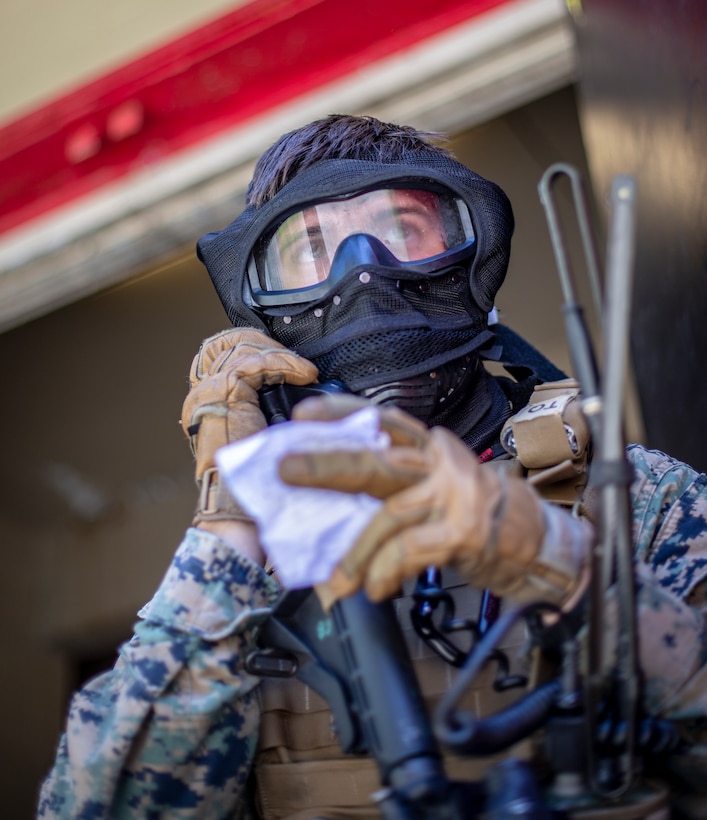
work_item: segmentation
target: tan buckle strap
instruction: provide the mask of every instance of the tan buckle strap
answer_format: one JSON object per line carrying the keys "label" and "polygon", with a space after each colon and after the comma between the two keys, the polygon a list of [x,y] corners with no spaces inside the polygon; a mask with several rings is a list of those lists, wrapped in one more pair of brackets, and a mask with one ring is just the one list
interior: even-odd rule
{"label": "tan buckle strap", "polygon": [[252,522],[251,518],[235,500],[221,480],[217,467],[212,467],[205,470],[200,482],[198,501],[193,522],[193,526],[203,521],[226,520],[240,520],[246,522]]}

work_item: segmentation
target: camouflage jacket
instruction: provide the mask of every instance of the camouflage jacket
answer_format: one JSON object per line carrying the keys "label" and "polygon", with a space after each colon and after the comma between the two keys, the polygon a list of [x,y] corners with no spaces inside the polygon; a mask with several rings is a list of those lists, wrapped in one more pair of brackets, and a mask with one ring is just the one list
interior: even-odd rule
{"label": "camouflage jacket", "polygon": [[[278,593],[277,584],[262,570],[204,531],[189,529],[152,601],[140,612],[133,639],[123,646],[115,668],[92,680],[74,696],[53,767],[41,790],[39,816],[47,818],[151,817],[190,818],[250,817],[246,785],[256,746],[260,712],[255,691],[259,680],[244,671],[243,660],[253,642],[253,628],[265,618]],[[633,445],[627,453],[637,475],[631,489],[633,529],[639,576],[638,595],[641,659],[646,678],[645,697],[647,710],[697,724],[707,716],[707,630],[703,625],[707,571],[707,477],[658,452]]]}

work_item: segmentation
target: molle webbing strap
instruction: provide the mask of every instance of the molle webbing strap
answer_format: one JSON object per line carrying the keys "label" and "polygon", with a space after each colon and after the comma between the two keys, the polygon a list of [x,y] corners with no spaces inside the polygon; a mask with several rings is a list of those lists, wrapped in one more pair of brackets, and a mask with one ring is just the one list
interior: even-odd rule
{"label": "molle webbing strap", "polygon": [[381,814],[371,802],[369,796],[381,787],[376,762],[369,758],[348,757],[343,759],[279,764],[259,764],[257,774],[257,793],[259,812],[263,820],[292,820],[296,818],[331,818],[339,816],[378,819]]}
{"label": "molle webbing strap", "polygon": [[[325,820],[360,818],[380,820],[380,813],[371,800],[371,795],[381,788],[377,765],[370,757],[348,756],[342,759],[309,761],[295,763],[259,764],[257,777],[259,809],[262,820],[311,820],[316,817]],[[503,759],[501,755],[482,759],[463,758],[445,755],[445,769],[449,780],[468,781],[481,779],[489,767]],[[513,755],[517,757],[529,755],[529,749],[514,748]]]}

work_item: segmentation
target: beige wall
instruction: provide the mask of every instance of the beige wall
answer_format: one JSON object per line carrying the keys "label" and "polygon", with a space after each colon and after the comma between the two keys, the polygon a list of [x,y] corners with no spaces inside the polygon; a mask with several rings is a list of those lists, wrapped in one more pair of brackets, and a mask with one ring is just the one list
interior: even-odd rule
{"label": "beige wall", "polygon": [[187,0],[124,0],[120,3],[104,0],[3,0],[0,9],[0,123],[92,79],[153,48],[243,4],[246,0],[201,0],[197,3]]}
{"label": "beige wall", "polygon": [[[222,309],[205,272],[189,252],[172,265],[119,288],[96,295],[0,336],[0,367],[4,388],[0,411],[4,457],[0,469],[0,541],[5,559],[0,582],[0,651],[5,659],[2,676],[3,734],[0,794],[5,815],[17,820],[32,817],[38,783],[51,761],[63,718],[73,655],[110,652],[129,635],[136,611],[154,590],[190,517],[194,499],[191,457],[178,424],[190,360],[201,339],[224,326]],[[453,141],[459,156],[472,168],[502,184],[513,201],[517,222],[511,270],[498,302],[505,320],[567,367],[554,265],[535,185],[548,164],[561,159],[584,165],[572,91],[567,89],[469,132]]]}
{"label": "beige wall", "polygon": [[[560,309],[561,293],[544,212],[537,194],[537,186],[544,171],[554,162],[566,162],[574,165],[587,177],[581,134],[574,112],[574,95],[569,88],[471,130],[456,139],[453,146],[458,155],[473,169],[502,186],[512,202],[516,223],[509,271],[496,302],[502,320],[527,338],[567,372],[571,370]],[[578,252],[579,240],[568,186],[561,184],[556,189],[557,206],[567,232],[568,247],[577,266],[576,276],[578,292],[589,308],[587,314],[590,324],[594,324],[588,288],[581,265],[583,259]]]}

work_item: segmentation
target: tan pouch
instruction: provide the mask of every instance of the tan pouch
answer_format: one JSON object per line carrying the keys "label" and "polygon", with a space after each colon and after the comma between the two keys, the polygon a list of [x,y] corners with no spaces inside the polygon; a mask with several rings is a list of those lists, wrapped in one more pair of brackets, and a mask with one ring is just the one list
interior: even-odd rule
{"label": "tan pouch", "polygon": [[579,383],[572,378],[540,385],[535,388],[528,405],[507,420],[500,435],[504,449],[517,458],[527,473],[527,478],[546,499],[555,503],[571,506],[580,498],[586,482],[590,432],[580,405]]}

